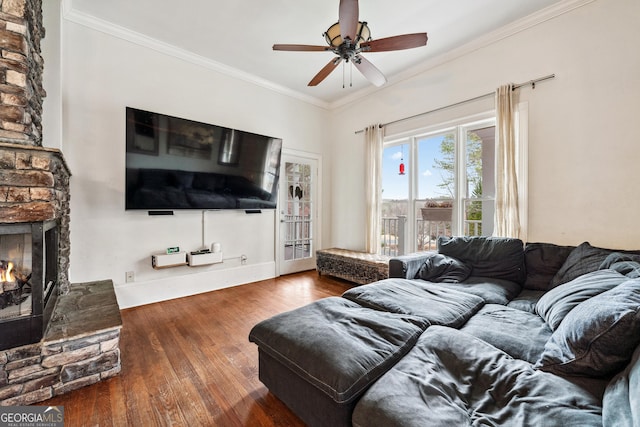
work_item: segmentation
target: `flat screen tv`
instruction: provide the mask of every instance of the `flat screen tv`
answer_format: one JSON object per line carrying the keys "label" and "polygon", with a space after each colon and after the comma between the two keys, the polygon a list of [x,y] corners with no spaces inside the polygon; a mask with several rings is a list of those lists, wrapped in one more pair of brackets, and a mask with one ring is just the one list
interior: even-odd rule
{"label": "flat screen tv", "polygon": [[127,107],[126,112],[126,173],[125,208],[129,210],[170,211],[184,209],[209,210],[232,209],[256,210],[276,208],[282,143],[280,139]]}

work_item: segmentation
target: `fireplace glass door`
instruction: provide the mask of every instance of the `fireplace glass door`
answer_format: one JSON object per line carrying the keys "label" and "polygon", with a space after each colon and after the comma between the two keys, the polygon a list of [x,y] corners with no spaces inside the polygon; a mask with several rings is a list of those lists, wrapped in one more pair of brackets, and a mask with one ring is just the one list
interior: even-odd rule
{"label": "fireplace glass door", "polygon": [[0,320],[32,314],[32,297],[30,280],[32,275],[32,237],[30,233],[6,234],[0,234]]}
{"label": "fireplace glass door", "polygon": [[57,299],[58,263],[58,232],[57,221],[52,220],[43,222],[29,223],[0,224],[0,350],[38,342],[43,336]]}

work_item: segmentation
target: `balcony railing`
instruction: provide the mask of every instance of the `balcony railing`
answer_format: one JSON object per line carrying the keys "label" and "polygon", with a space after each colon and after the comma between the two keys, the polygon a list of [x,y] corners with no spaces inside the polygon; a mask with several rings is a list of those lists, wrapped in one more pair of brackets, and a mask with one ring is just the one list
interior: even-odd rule
{"label": "balcony railing", "polygon": [[[396,217],[386,217],[382,218],[381,243],[380,253],[385,255],[396,256],[407,253],[410,249],[405,231],[406,216],[398,216]],[[416,220],[416,237],[415,247],[417,251],[437,250],[437,238],[440,236],[451,236],[451,221],[428,221],[420,218]],[[478,236],[481,232],[482,220],[465,220],[464,225],[465,235],[470,236]]]}

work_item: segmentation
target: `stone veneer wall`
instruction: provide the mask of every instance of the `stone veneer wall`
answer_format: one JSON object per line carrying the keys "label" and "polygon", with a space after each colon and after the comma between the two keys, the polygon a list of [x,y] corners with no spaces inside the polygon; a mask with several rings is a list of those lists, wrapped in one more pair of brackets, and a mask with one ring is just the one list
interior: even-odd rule
{"label": "stone veneer wall", "polygon": [[42,83],[43,61],[40,48],[40,42],[44,35],[41,0],[0,0],[0,141],[15,142],[31,145],[42,145],[42,129],[41,120],[43,99],[46,95]]}
{"label": "stone veneer wall", "polygon": [[59,238],[58,281],[61,294],[67,293],[70,285],[68,276],[70,252],[70,198],[69,185],[70,173],[59,150],[15,144],[0,143],[0,223],[12,223],[37,222],[52,219],[59,219]]}
{"label": "stone veneer wall", "polygon": [[28,405],[45,400],[117,375],[120,371],[119,336],[120,328],[109,331],[92,334],[77,339],[52,342],[47,341],[0,352],[0,405]]}

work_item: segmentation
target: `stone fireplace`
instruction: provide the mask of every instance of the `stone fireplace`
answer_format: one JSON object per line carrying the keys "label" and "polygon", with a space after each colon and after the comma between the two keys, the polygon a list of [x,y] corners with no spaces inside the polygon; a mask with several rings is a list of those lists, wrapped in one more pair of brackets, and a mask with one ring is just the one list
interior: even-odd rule
{"label": "stone fireplace", "polygon": [[69,282],[70,236],[70,172],[61,151],[43,146],[41,121],[43,99],[46,94],[42,86],[43,62],[40,51],[40,42],[45,33],[42,23],[42,0],[0,0],[0,405],[21,405],[34,403],[110,377],[120,372],[119,343],[121,320],[111,281],[92,282],[74,285]]}
{"label": "stone fireplace", "polygon": [[[68,292],[69,286],[68,275],[70,248],[69,229],[69,172],[60,152],[42,147],[0,142],[0,265],[12,265],[13,277],[0,278],[0,350],[41,341],[58,295]],[[1,302],[5,296],[6,306]]]}
{"label": "stone fireplace", "polygon": [[0,224],[0,350],[3,350],[37,342],[43,338],[58,297],[58,229],[56,220],[23,224]]}
{"label": "stone fireplace", "polygon": [[42,127],[41,123],[43,99],[46,95],[42,85],[43,62],[40,50],[40,41],[44,35],[41,0],[5,0],[0,2],[0,350],[41,341],[58,294],[68,292],[69,242],[69,170],[60,151],[42,146]]}

